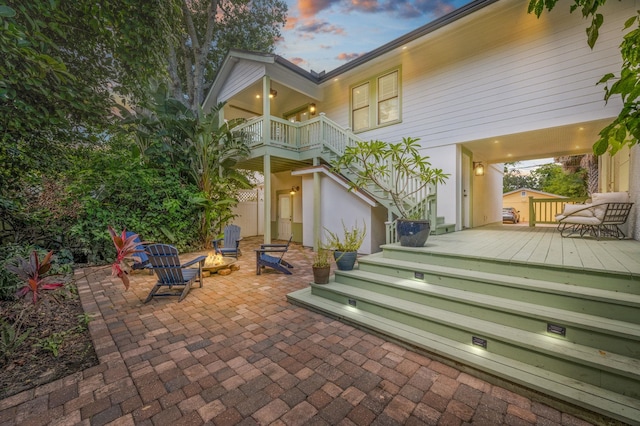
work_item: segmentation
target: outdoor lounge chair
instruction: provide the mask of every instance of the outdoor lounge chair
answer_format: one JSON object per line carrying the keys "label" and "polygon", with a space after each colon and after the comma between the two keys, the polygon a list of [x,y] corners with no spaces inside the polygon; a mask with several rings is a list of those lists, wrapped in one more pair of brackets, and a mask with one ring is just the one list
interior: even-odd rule
{"label": "outdoor lounge chair", "polygon": [[626,238],[619,226],[626,222],[633,204],[628,202],[628,193],[624,192],[613,192],[611,193],[596,193],[592,194],[592,202],[585,204],[566,204],[563,212],[555,217],[558,222],[558,229],[563,237],[567,237],[571,235],[578,234],[582,237],[589,234],[599,240],[603,235],[620,239]]}
{"label": "outdoor lounge chair", "polygon": [[[147,268],[149,264],[149,259],[146,252],[139,252],[134,255],[139,258],[139,262],[135,262],[132,266],[132,270],[139,270]],[[136,245],[136,249],[141,250],[145,250],[145,246],[142,243],[138,235],[133,241],[140,244]],[[137,233],[130,231],[126,231],[126,236],[127,238]]]}
{"label": "outdoor lounge chair", "polygon": [[[284,254],[287,252],[292,239],[291,236],[289,240],[286,244],[264,244],[260,246],[260,249],[256,249],[256,274],[260,276],[262,267],[269,267],[288,275],[292,272],[288,270],[295,267],[283,259]],[[273,256],[266,253],[280,253],[280,256]]]}
{"label": "outdoor lounge chair", "polygon": [[[179,301],[182,301],[189,291],[192,284],[196,281],[200,281],[200,287],[202,287],[202,266],[207,256],[200,256],[195,259],[182,265],[178,256],[178,251],[174,246],[163,244],[151,244],[146,247],[150,265],[157,276],[158,280],[146,298],[145,303],[149,302],[153,297],[164,296],[179,296]],[[157,293],[162,287],[166,287],[168,291]],[[197,269],[189,267],[198,263]],[[175,290],[174,287],[180,287]]]}
{"label": "outdoor lounge chair", "polygon": [[239,248],[239,244],[242,238],[240,237],[241,229],[238,225],[229,225],[224,228],[223,238],[216,239],[212,242],[215,252],[224,256],[234,256],[237,260],[240,251]]}

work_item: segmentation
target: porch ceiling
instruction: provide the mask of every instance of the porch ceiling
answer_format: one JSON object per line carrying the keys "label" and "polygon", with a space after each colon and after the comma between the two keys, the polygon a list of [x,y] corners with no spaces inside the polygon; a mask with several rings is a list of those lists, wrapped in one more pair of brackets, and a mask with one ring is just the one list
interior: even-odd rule
{"label": "porch ceiling", "polygon": [[475,140],[461,144],[472,152],[474,160],[483,161],[490,163],[497,163],[556,157],[566,155],[578,155],[592,152],[592,146],[598,138],[599,131],[610,123],[612,119],[603,119],[594,121],[531,131]]}
{"label": "porch ceiling", "polygon": [[[312,161],[301,161],[278,157],[271,157],[271,172],[276,173],[304,168],[312,165]],[[263,172],[264,172],[264,167],[263,156],[251,158],[241,162],[235,168]]]}

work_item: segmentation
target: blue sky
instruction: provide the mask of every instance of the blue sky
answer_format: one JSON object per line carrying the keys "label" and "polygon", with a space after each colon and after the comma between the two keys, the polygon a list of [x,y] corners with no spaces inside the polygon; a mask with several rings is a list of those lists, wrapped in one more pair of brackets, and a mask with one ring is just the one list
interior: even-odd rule
{"label": "blue sky", "polygon": [[421,26],[470,2],[470,0],[287,0],[289,10],[287,23],[282,33],[282,38],[276,46],[276,53],[306,70],[329,71],[338,67],[353,59]]}

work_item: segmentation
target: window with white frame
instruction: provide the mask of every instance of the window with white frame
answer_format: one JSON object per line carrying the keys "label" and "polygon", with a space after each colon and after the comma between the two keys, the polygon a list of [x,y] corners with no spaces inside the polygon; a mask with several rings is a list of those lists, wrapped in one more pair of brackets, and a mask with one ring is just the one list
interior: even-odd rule
{"label": "window with white frame", "polygon": [[[390,72],[387,72],[372,78],[351,88],[351,119],[352,127],[354,132],[364,131],[369,129],[394,123],[400,121],[400,92],[399,88],[400,84],[400,71],[397,69]],[[373,101],[376,105],[371,105]]]}
{"label": "window with white frame", "polygon": [[370,85],[368,82],[352,88],[352,117],[353,129],[355,132],[365,130],[370,127],[370,106],[369,97]]}

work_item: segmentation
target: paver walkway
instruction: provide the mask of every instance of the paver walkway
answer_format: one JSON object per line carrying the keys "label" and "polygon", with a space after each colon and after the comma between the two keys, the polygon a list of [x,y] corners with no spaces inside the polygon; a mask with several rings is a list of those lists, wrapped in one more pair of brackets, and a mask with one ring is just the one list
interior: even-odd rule
{"label": "paver walkway", "polygon": [[508,424],[513,425],[587,425],[582,420],[471,376],[449,366],[323,315],[289,304],[286,300],[287,293],[307,286],[311,279],[310,252],[296,245],[285,256],[296,268],[291,276],[270,272],[255,276],[255,256],[252,249],[261,241],[257,238],[247,238],[240,243],[244,254],[237,263],[242,268],[230,275],[205,278],[203,288],[194,287],[181,304],[174,298],[153,299],[148,305],[142,302],[156,279],[150,274],[132,275],[131,289],[124,293],[122,283],[103,270],[88,276],[88,285],[82,272],[77,273],[83,306],[96,319],[89,325],[101,364],[83,372],[0,401],[0,425],[128,425],[137,424],[162,425],[400,425]]}

